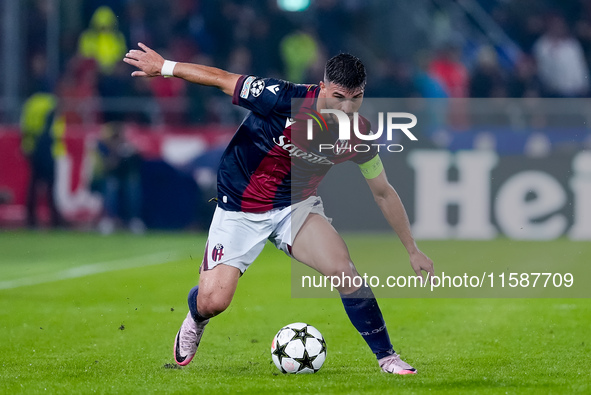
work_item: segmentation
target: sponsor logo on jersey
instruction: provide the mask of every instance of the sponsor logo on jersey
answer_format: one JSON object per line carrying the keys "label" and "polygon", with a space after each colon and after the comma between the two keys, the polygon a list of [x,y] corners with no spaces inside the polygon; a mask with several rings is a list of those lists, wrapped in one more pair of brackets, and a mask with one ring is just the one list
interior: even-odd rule
{"label": "sponsor logo on jersey", "polygon": [[212,250],[212,260],[215,262],[220,261],[224,254],[223,253],[224,246],[220,243],[218,243]]}
{"label": "sponsor logo on jersey", "polygon": [[248,98],[252,82],[257,78],[253,76],[250,76],[245,79],[241,90],[240,97],[245,99]]}
{"label": "sponsor logo on jersey", "polygon": [[277,93],[280,89],[279,85],[277,83],[276,85],[272,85],[265,88],[275,95],[277,95]]}
{"label": "sponsor logo on jersey", "polygon": [[296,121],[292,118],[288,118],[287,117],[286,122],[285,128],[287,128],[296,123]]}
{"label": "sponsor logo on jersey", "polygon": [[261,79],[257,79],[257,80],[253,82],[251,88],[250,87],[250,92],[255,98],[259,96],[263,91],[265,87],[265,81]]}
{"label": "sponsor logo on jersey", "polygon": [[307,152],[301,149],[294,144],[285,136],[281,135],[278,140],[275,138],[273,138],[274,143],[283,149],[289,152],[289,156],[292,157],[302,159],[314,164],[327,165],[334,165],[334,163],[325,157],[313,153]]}

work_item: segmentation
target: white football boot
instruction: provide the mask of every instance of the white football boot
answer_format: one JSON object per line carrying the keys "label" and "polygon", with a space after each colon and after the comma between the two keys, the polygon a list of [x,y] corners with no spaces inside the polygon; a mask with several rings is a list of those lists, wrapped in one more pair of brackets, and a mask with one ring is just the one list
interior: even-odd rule
{"label": "white football boot", "polygon": [[378,361],[381,368],[384,372],[389,373],[402,375],[411,374],[416,374],[417,372],[415,368],[400,359],[400,356],[395,353],[379,360]]}
{"label": "white football boot", "polygon": [[181,366],[186,366],[191,362],[196,353],[198,347],[205,327],[209,321],[209,319],[201,322],[196,322],[189,311],[176,336],[174,344],[174,357],[177,364]]}

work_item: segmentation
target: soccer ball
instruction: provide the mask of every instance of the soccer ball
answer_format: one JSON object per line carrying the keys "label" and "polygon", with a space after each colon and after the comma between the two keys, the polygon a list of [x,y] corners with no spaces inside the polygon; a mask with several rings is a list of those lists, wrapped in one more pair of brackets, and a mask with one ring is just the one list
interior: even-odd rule
{"label": "soccer ball", "polygon": [[326,344],[324,339],[320,332],[314,327],[305,323],[294,323],[281,328],[274,338],[271,347],[271,353],[273,362],[282,373],[315,373],[321,368],[326,358]]}

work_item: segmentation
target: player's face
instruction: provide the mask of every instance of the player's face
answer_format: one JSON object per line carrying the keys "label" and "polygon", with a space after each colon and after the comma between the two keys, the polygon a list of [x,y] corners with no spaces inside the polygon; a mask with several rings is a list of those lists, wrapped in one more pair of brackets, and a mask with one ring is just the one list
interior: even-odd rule
{"label": "player's face", "polygon": [[321,106],[322,108],[339,110],[345,112],[351,119],[354,113],[358,111],[362,103],[364,91],[364,88],[358,88],[352,91],[334,83],[321,81],[319,85],[321,89],[319,100],[322,100]]}

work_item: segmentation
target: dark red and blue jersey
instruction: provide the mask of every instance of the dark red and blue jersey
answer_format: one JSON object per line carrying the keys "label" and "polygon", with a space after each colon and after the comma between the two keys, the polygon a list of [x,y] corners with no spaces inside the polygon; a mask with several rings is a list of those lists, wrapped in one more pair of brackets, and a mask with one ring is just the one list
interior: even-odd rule
{"label": "dark red and blue jersey", "polygon": [[[316,194],[318,185],[333,165],[350,160],[358,164],[365,163],[377,155],[377,148],[371,147],[365,152],[357,152],[350,147],[361,141],[352,133],[352,140],[338,140],[338,126],[328,121],[322,129],[314,123],[314,140],[307,140],[306,120],[301,116],[315,109],[320,87],[316,85],[294,84],[286,81],[270,78],[260,78],[253,76],[243,76],[238,80],[233,97],[233,103],[251,111],[239,127],[223,154],[218,173],[218,203],[221,208],[229,211],[262,212],[277,208],[283,208]],[[362,133],[369,134],[370,126],[366,119],[359,117],[359,129]],[[320,149],[320,144],[331,145],[334,149]],[[298,102],[293,110],[294,99]]]}

